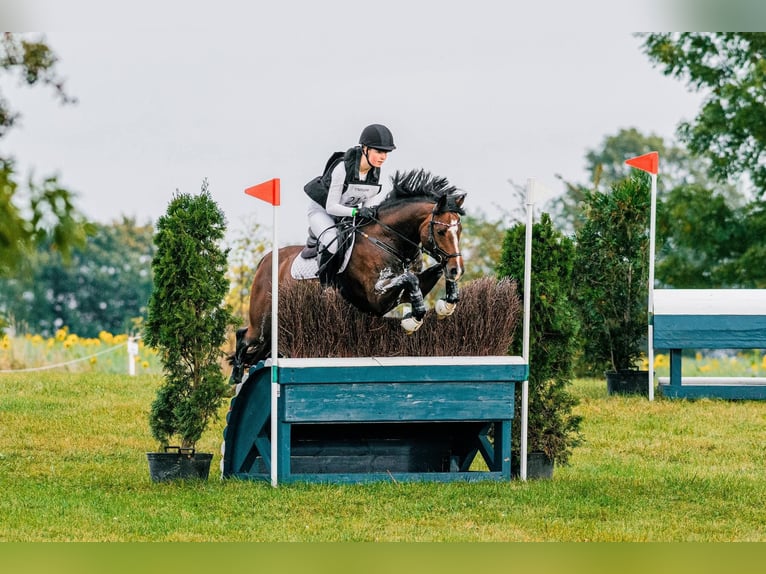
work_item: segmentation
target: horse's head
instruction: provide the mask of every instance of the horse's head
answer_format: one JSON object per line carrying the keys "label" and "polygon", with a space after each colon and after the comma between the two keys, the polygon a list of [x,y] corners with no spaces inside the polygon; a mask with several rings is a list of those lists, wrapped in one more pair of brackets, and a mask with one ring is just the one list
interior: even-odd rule
{"label": "horse's head", "polygon": [[462,231],[462,227],[460,215],[465,213],[462,208],[466,193],[455,193],[457,194],[442,195],[435,205],[430,215],[421,226],[420,231],[421,242],[426,252],[437,260],[444,268],[446,280],[457,281],[461,277],[464,271],[464,265],[459,244]]}

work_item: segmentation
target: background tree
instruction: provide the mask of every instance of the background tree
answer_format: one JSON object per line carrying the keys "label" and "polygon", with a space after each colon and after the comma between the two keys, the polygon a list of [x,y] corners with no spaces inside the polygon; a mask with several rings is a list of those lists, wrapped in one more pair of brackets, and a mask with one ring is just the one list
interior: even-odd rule
{"label": "background tree", "polygon": [[[693,121],[679,124],[679,135],[693,155],[705,159],[708,173],[722,182],[729,182],[741,175],[752,182],[758,194],[748,202],[722,203],[716,193],[698,194],[688,206],[679,203],[690,199],[685,191],[679,190],[668,198],[676,204],[668,204],[665,219],[657,222],[669,226],[669,242],[662,253],[668,263],[658,262],[658,276],[679,287],[703,286],[712,287],[761,287],[766,284],[766,238],[764,226],[766,183],[766,162],[764,156],[766,139],[766,34],[761,32],[749,33],[666,33],[640,34],[644,39],[643,47],[650,60],[662,69],[663,73],[686,81],[691,90],[707,92],[701,109]],[[682,232],[674,228],[679,224],[683,226]],[[682,260],[685,265],[676,265]]]}
{"label": "background tree", "polygon": [[[48,177],[36,182],[30,175],[26,184],[22,185],[16,172],[14,158],[0,155],[0,276],[8,276],[18,269],[19,265],[36,246],[45,244],[60,252],[65,259],[69,256],[72,246],[82,244],[88,232],[92,231],[81,214],[76,210],[73,202],[74,194],[60,186],[56,177]],[[57,98],[64,104],[75,101],[64,92],[64,84],[56,72],[57,57],[44,42],[27,40],[16,35],[5,32],[0,43],[0,73],[6,76],[17,77],[22,85],[31,86],[39,84],[52,87]],[[0,90],[0,138],[4,137],[20,118],[20,113],[12,109]]]}
{"label": "background tree", "polygon": [[60,327],[65,326],[80,336],[95,337],[101,331],[116,333],[128,333],[134,320],[144,316],[152,287],[151,261],[154,251],[152,239],[154,229],[151,224],[137,225],[134,219],[124,218],[109,225],[94,224],[95,230],[83,247],[73,247],[70,264],[65,264],[60,253],[44,245],[31,254],[23,270],[12,278],[0,279],[0,312],[4,312],[17,333],[30,332],[50,336]]}
{"label": "background tree", "polygon": [[228,243],[229,255],[228,259],[229,265],[226,276],[230,284],[230,289],[225,301],[231,308],[235,317],[242,323],[246,323],[249,310],[249,304],[250,290],[256,267],[270,246],[262,228],[252,217]]}
{"label": "background tree", "polygon": [[567,181],[560,177],[566,186],[565,193],[546,204],[557,226],[567,233],[574,233],[580,228],[584,220],[582,207],[587,193],[592,190],[607,192],[613,184],[631,176],[633,169],[625,164],[625,159],[653,151],[658,151],[661,159],[661,172],[658,181],[658,195],[661,200],[674,188],[687,185],[705,186],[716,189],[732,206],[746,203],[744,199],[734,186],[712,181],[706,176],[707,166],[705,160],[692,156],[686,149],[673,143],[666,143],[663,138],[655,134],[643,134],[635,128],[619,129],[616,134],[606,136],[598,147],[586,151],[585,159],[590,181],[585,183]]}
{"label": "background tree", "polygon": [[766,164],[763,160],[766,140],[766,32],[686,32],[640,34],[644,39],[643,49],[653,63],[661,68],[663,73],[686,81],[691,90],[707,92],[701,110],[693,121],[679,125],[679,135],[693,154],[708,158],[710,162],[710,173],[724,181],[744,173],[749,174],[754,184],[762,195],[766,192]]}
{"label": "background tree", "polygon": [[505,231],[508,227],[508,215],[501,212],[499,216],[491,219],[481,210],[462,216],[463,233],[461,237],[461,252],[463,253],[465,269],[464,275],[461,281],[465,282],[493,275],[496,266],[499,260],[502,249],[502,242]]}

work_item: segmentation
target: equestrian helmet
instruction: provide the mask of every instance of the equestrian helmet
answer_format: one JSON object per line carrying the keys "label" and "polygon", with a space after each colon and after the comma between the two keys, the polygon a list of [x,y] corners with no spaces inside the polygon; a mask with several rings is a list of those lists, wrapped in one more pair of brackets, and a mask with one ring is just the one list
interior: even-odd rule
{"label": "equestrian helmet", "polygon": [[359,139],[360,144],[374,149],[387,152],[396,149],[392,133],[386,126],[379,124],[373,124],[364,128]]}

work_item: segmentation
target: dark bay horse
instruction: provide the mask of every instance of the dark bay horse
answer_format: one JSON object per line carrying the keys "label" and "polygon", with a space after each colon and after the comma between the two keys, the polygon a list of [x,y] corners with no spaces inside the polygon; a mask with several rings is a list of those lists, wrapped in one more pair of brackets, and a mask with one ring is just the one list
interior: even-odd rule
{"label": "dark bay horse", "polygon": [[[433,176],[422,169],[403,173],[397,172],[392,178],[393,189],[379,206],[376,219],[362,221],[348,220],[344,222],[354,236],[353,248],[345,268],[335,277],[335,284],[345,299],[362,311],[382,316],[404,302],[409,302],[413,310],[402,320],[402,328],[412,333],[419,327],[426,312],[424,298],[444,274],[446,282],[446,298],[438,300],[435,309],[439,316],[451,315],[459,298],[457,283],[464,271],[459,245],[465,193],[459,191],[444,178]],[[237,331],[235,353],[229,358],[233,366],[231,382],[239,383],[245,368],[267,357],[271,347],[271,253],[267,253],[258,264],[251,289],[248,327]],[[303,246],[287,246],[279,249],[278,281],[281,286],[296,280],[291,276],[291,268],[295,259],[300,256]],[[424,252],[437,262],[426,269],[422,256]]]}

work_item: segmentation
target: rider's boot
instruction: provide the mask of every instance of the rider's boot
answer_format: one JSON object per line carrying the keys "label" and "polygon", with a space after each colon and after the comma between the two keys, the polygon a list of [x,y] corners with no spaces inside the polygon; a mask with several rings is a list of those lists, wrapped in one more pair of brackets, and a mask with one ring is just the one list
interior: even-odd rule
{"label": "rider's boot", "polygon": [[311,229],[312,228],[308,228],[308,235],[306,244],[301,253],[301,257],[305,259],[310,259],[316,257],[317,255],[318,240]]}

